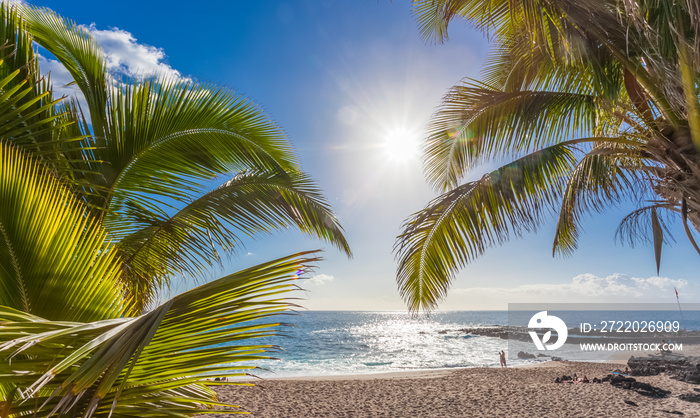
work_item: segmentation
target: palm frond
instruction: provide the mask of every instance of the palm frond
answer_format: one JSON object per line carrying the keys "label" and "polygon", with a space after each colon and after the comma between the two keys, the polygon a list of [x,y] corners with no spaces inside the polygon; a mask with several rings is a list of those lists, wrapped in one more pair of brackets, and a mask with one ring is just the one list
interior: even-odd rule
{"label": "palm frond", "polygon": [[535,231],[549,211],[553,211],[566,184],[566,179],[574,168],[575,160],[570,144],[552,146],[522,158],[487,175],[478,181],[467,183],[456,188],[431,201],[425,209],[413,215],[403,224],[403,232],[397,239],[394,250],[399,260],[397,271],[397,280],[401,294],[411,310],[432,309],[446,293],[457,270],[484,252],[487,247],[505,242],[513,235],[519,236],[525,231]]}
{"label": "palm frond", "polygon": [[301,173],[285,176],[268,173],[244,172],[189,204],[171,216],[150,211],[146,208],[131,205],[128,212],[119,214],[118,220],[123,227],[119,232],[115,226],[110,228],[119,240],[118,248],[126,267],[126,281],[134,293],[141,295],[142,303],[147,304],[161,286],[167,284],[167,276],[179,273],[198,276],[220,259],[220,251],[230,254],[242,248],[244,238],[270,233],[274,230],[296,226],[303,232],[320,238],[335,245],[347,254],[351,252],[342,229],[321,192],[309,177]]}
{"label": "palm frond", "polygon": [[96,221],[89,217],[79,201],[73,198],[70,190],[34,161],[6,142],[0,142],[0,195],[3,203],[0,207],[0,304],[55,320],[90,321],[119,317],[130,311],[119,282],[119,261],[113,249],[108,246],[106,234]]}
{"label": "palm frond", "polygon": [[474,82],[467,82],[454,88],[446,96],[438,112],[433,116],[424,148],[424,170],[428,181],[438,189],[445,190],[456,185],[469,168],[495,157],[513,157],[523,153],[532,152],[572,136],[595,136],[598,109],[595,96],[589,94],[552,91],[521,91],[507,92]]}
{"label": "palm frond", "polygon": [[446,42],[449,38],[447,29],[449,24],[459,13],[461,9],[465,7],[465,3],[470,3],[464,0],[437,1],[431,0],[413,0],[413,12],[418,22],[421,35],[425,40],[441,43]]}
{"label": "palm frond", "polygon": [[615,238],[619,243],[624,244],[634,247],[639,244],[651,244],[653,240],[652,215],[652,209],[657,211],[659,223],[663,230],[664,243],[669,244],[676,242],[670,227],[677,215],[678,208],[667,203],[653,203],[637,209],[626,215],[620,223],[615,233]]}
{"label": "palm frond", "polygon": [[0,123],[0,137],[29,152],[49,166],[59,175],[69,179],[73,175],[65,153],[81,149],[84,136],[75,134],[70,128],[72,122],[69,113],[52,98],[50,79],[40,76],[37,58],[31,38],[26,31],[24,23],[14,8],[2,3],[0,9],[0,80],[2,99],[2,123]]}
{"label": "palm frond", "polygon": [[86,28],[60,16],[52,10],[29,5],[23,4],[18,6],[21,14],[34,41],[44,47],[64,65],[81,91],[87,103],[95,139],[100,147],[104,145],[104,141],[109,131],[106,108],[108,98],[107,87],[111,82],[106,66],[106,61],[104,52],[97,44]]}
{"label": "palm frond", "polygon": [[132,80],[123,86],[111,89],[109,107],[111,136],[105,147],[96,151],[96,155],[111,168],[103,171],[103,181],[108,190],[105,209],[111,214],[129,201],[152,201],[160,199],[158,206],[164,206],[173,200],[191,201],[202,192],[203,187],[218,176],[250,169],[283,173],[299,169],[292,149],[283,132],[251,101],[226,89],[189,80],[156,77],[145,80]]}
{"label": "palm frond", "polygon": [[564,192],[555,234],[553,246],[553,254],[569,256],[576,250],[579,234],[579,228],[584,214],[599,213],[605,211],[627,199],[640,200],[646,190],[648,194],[651,188],[651,184],[643,173],[636,172],[634,168],[643,166],[643,160],[639,154],[639,148],[632,147],[628,144],[601,141],[597,143],[595,148],[582,158],[569,178]]}
{"label": "palm frond", "polygon": [[[4,355],[1,367],[0,382],[16,386],[14,398],[5,400],[0,406],[9,409],[9,416],[32,414],[36,416],[164,416],[189,416],[208,412],[202,409],[226,404],[217,401],[215,392],[208,387],[216,383],[206,380],[215,377],[232,377],[246,375],[242,370],[253,368],[247,362],[267,358],[276,347],[265,344],[254,344],[249,339],[276,335],[280,323],[275,316],[286,313],[295,306],[290,299],[290,292],[298,288],[295,281],[299,273],[304,274],[318,260],[311,251],[278,259],[240,271],[179,295],[141,317],[82,323],[55,322],[0,306],[0,350]],[[5,358],[8,354],[13,357],[11,366]]]}

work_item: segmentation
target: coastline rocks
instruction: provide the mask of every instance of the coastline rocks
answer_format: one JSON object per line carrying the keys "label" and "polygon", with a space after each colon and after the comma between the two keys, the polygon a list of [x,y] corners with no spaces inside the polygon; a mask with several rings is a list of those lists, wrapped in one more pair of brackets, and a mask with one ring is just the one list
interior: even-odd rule
{"label": "coastline rocks", "polygon": [[[470,328],[463,328],[459,330],[460,332],[473,335],[480,336],[497,338],[509,340],[509,328],[506,326],[493,325],[493,326],[478,327]],[[513,333],[510,337],[516,340],[527,341],[519,335],[523,333]]]}
{"label": "coastline rocks", "polygon": [[517,355],[518,358],[525,359],[535,359],[536,357],[534,354],[528,353],[521,351],[519,351]]}
{"label": "coastline rocks", "polygon": [[650,376],[657,375],[661,373],[667,373],[674,379],[689,383],[700,384],[700,357],[674,356],[644,357],[631,357],[628,362],[628,366],[631,370],[631,374],[637,376]]}

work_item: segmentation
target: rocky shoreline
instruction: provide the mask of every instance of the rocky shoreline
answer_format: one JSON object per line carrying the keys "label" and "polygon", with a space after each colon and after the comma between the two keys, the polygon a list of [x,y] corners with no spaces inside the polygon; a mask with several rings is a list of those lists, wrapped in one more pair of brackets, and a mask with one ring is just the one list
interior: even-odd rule
{"label": "rocky shoreline", "polygon": [[[601,341],[617,343],[621,343],[633,341],[639,343],[659,343],[662,339],[666,341],[673,340],[688,344],[700,344],[700,331],[684,331],[680,333],[666,332],[643,333],[639,332],[619,333],[610,333],[607,335],[584,333],[578,328],[570,328],[568,331],[567,343],[582,343],[591,342],[594,335],[596,342]],[[455,330],[442,330],[438,333],[445,334],[452,332],[457,332],[462,334],[505,339],[511,339],[524,342],[530,342],[531,338],[529,334],[530,329],[526,327],[498,325],[485,325],[485,326],[462,328]]]}
{"label": "rocky shoreline", "polygon": [[674,379],[685,382],[700,385],[700,357],[694,356],[686,356],[674,354],[662,355],[664,356],[632,357],[627,362],[633,376],[655,376],[663,373]]}

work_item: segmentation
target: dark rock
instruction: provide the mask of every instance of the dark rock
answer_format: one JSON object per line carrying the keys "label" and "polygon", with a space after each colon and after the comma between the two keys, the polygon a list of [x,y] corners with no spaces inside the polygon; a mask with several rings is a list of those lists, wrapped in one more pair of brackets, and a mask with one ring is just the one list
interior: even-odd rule
{"label": "dark rock", "polygon": [[639,405],[634,402],[629,400],[625,400],[624,402],[629,405],[637,407]]}
{"label": "dark rock", "polygon": [[690,394],[685,394],[679,395],[679,399],[689,402],[698,403],[700,403],[700,395],[689,393]]}
{"label": "dark rock", "polygon": [[648,391],[653,390],[653,386],[647,383],[635,381],[631,383],[631,388],[636,389]]}
{"label": "dark rock", "polygon": [[651,376],[665,373],[677,380],[695,384],[700,384],[700,357],[691,356],[669,355],[668,356],[650,357],[631,357],[628,362],[629,367],[633,376]]}
{"label": "dark rock", "polygon": [[622,383],[629,383],[636,382],[636,379],[632,378],[633,377],[628,377],[621,375],[613,374],[615,375],[609,375],[609,379],[611,384],[614,385],[618,385]]}
{"label": "dark rock", "polygon": [[619,375],[614,375],[609,379],[611,385],[625,389],[630,389],[632,388],[631,384],[637,380],[633,378],[630,378]]}
{"label": "dark rock", "polygon": [[536,356],[539,358],[540,357],[550,357],[544,354],[540,353]]}
{"label": "dark rock", "polygon": [[560,357],[556,357],[554,356],[550,358],[553,360],[551,361],[562,361],[564,360]]}
{"label": "dark rock", "polygon": [[641,395],[653,398],[665,398],[669,396],[671,392],[651,385],[646,383],[640,382],[632,382],[631,385],[631,389],[637,391]]}
{"label": "dark rock", "polygon": [[632,390],[644,396],[654,398],[665,398],[669,396],[671,392],[642,382],[637,382],[636,379],[619,375],[612,375],[609,379],[611,385],[628,390]]}
{"label": "dark rock", "polygon": [[[461,332],[478,336],[482,336],[505,339],[512,339],[526,342],[527,341],[532,341],[525,329],[521,330],[507,326],[497,325],[491,325],[489,326],[485,326],[470,328],[465,328],[458,330]],[[512,335],[509,334],[512,330]]]}
{"label": "dark rock", "polygon": [[670,414],[679,415],[684,415],[684,413],[679,411],[675,411],[662,410],[660,411],[666,413]]}
{"label": "dark rock", "polygon": [[528,353],[521,351],[519,351],[517,355],[518,358],[525,359],[533,359],[537,357],[533,354]]}

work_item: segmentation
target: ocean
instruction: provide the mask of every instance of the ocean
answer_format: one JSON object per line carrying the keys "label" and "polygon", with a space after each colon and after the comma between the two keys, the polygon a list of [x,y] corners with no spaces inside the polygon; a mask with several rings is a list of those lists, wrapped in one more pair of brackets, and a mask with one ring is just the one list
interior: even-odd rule
{"label": "ocean", "polygon": [[[414,317],[405,312],[307,311],[294,315],[284,315],[277,320],[295,325],[282,327],[281,331],[288,335],[262,339],[254,342],[278,345],[284,350],[272,355],[280,360],[267,360],[250,363],[261,368],[247,371],[261,377],[287,377],[359,374],[464,367],[499,367],[499,351],[509,349],[508,340],[494,337],[469,335],[461,330],[466,328],[508,324],[509,316],[508,311],[459,311],[439,312]],[[631,318],[644,317],[667,320],[677,320],[678,311],[625,314]],[[700,311],[685,312],[683,327],[689,330],[700,330]],[[544,361],[546,358],[520,359],[510,355],[509,365],[523,364]],[[569,324],[576,324],[578,314],[574,312],[559,314]],[[625,318],[620,312],[596,313],[601,318]],[[516,350],[519,343],[511,342],[510,351]],[[520,344],[527,349],[532,342]]]}

